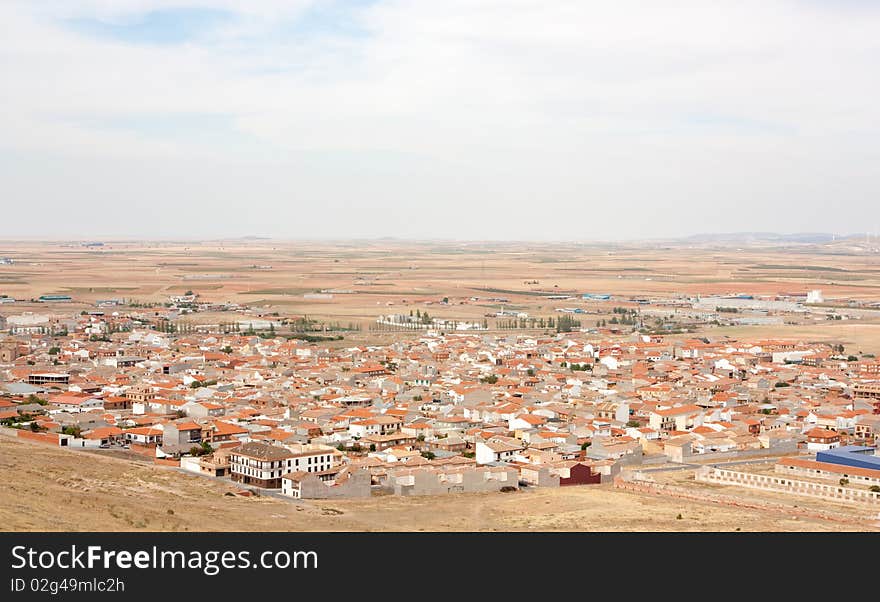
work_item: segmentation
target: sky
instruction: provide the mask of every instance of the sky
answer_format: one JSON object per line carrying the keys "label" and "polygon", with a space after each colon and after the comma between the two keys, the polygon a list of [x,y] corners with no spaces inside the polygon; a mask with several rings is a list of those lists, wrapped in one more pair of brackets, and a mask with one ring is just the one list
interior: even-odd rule
{"label": "sky", "polygon": [[3,0],[0,4],[0,238],[204,238],[262,236],[293,239],[382,237],[477,240],[632,240],[739,231],[856,233],[876,230],[880,213],[880,3],[872,0],[668,0],[663,2],[570,0]]}

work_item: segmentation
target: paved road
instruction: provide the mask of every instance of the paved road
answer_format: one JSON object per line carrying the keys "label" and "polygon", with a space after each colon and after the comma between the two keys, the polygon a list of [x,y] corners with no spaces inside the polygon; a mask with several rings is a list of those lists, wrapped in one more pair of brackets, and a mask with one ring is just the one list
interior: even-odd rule
{"label": "paved road", "polygon": [[751,459],[739,460],[724,462],[712,463],[706,464],[712,466],[729,466],[749,464],[767,464],[776,463],[781,457],[774,457],[772,458],[767,458]]}
{"label": "paved road", "polygon": [[661,472],[694,469],[700,466],[696,464],[677,464],[673,466],[667,466],[652,468],[639,468],[635,466],[626,467],[631,470],[644,473]]}
{"label": "paved road", "polygon": [[765,457],[761,458],[756,458],[726,461],[722,462],[712,462],[703,464],[695,463],[685,463],[672,466],[666,466],[654,468],[642,468],[640,469],[635,466],[631,467],[632,470],[638,470],[644,473],[672,471],[691,469],[696,469],[702,466],[709,466],[718,467],[742,465],[753,464],[767,464],[774,463],[779,460],[779,457],[774,457],[768,458]]}

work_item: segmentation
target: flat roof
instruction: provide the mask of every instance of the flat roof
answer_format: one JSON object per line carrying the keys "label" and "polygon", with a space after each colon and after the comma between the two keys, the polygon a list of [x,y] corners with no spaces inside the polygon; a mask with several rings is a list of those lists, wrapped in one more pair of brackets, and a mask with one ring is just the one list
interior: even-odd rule
{"label": "flat roof", "polygon": [[828,463],[868,469],[873,470],[880,470],[880,456],[874,455],[876,447],[860,446],[856,446],[850,445],[824,451],[817,452],[816,461]]}

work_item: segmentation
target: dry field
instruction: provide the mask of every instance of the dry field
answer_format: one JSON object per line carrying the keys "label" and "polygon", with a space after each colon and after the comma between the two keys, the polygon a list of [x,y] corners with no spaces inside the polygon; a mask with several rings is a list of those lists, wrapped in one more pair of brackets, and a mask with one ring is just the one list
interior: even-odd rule
{"label": "dry field", "polygon": [[[525,311],[534,316],[553,316],[555,308],[577,305],[597,314],[580,317],[588,327],[607,315],[612,304],[580,301],[580,293],[589,292],[626,296],[731,293],[775,294],[821,288],[828,299],[880,300],[880,264],[877,255],[846,246],[716,248],[679,246],[428,242],[419,244],[390,240],[355,242],[294,242],[238,239],[233,241],[183,242],[108,242],[98,248],[58,242],[0,242],[0,257],[12,257],[14,265],[0,265],[0,292],[24,300],[51,293],[72,295],[75,303],[50,305],[21,303],[2,306],[4,314],[26,311],[80,311],[100,299],[123,298],[144,302],[163,302],[170,295],[193,289],[206,301],[243,303],[286,316],[308,315],[321,320],[368,325],[380,314],[422,309],[440,318],[477,320],[501,307],[499,303],[469,301],[470,296],[506,298],[505,308]],[[813,336],[818,340],[851,341],[869,351],[880,351],[880,311],[870,312],[855,326],[850,323],[760,327],[761,336]],[[343,289],[352,294],[334,294],[332,299],[306,299],[303,295],[325,289]],[[548,300],[546,294],[577,294],[577,300]],[[735,331],[759,333],[756,326]],[[437,303],[445,296],[451,300],[449,306]]]}
{"label": "dry field", "polygon": [[293,502],[265,496],[257,498],[232,497],[224,495],[233,489],[228,481],[205,478],[131,461],[89,454],[87,462],[83,452],[50,447],[0,436],[0,529],[14,531],[47,530],[76,531],[302,531],[310,530],[327,531],[511,531],[515,530],[560,531],[809,531],[871,529],[869,524],[835,522],[772,510],[728,506],[622,491],[605,485],[491,494],[464,494],[424,498],[374,497],[368,500]]}

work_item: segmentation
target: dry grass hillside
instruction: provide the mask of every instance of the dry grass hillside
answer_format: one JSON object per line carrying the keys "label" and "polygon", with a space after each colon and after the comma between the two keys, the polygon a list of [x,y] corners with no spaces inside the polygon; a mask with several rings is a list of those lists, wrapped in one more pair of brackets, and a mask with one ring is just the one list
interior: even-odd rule
{"label": "dry grass hillside", "polygon": [[686,501],[622,491],[605,485],[494,494],[465,494],[426,498],[374,497],[368,500],[290,502],[269,497],[250,498],[225,496],[233,487],[227,482],[187,475],[175,470],[140,463],[40,445],[2,437],[0,443],[0,529],[16,531],[45,530],[76,531],[297,531],[301,530],[342,531],[390,530],[395,531],[553,530],[660,531],[807,531],[859,529],[858,525],[791,516],[780,512]]}

